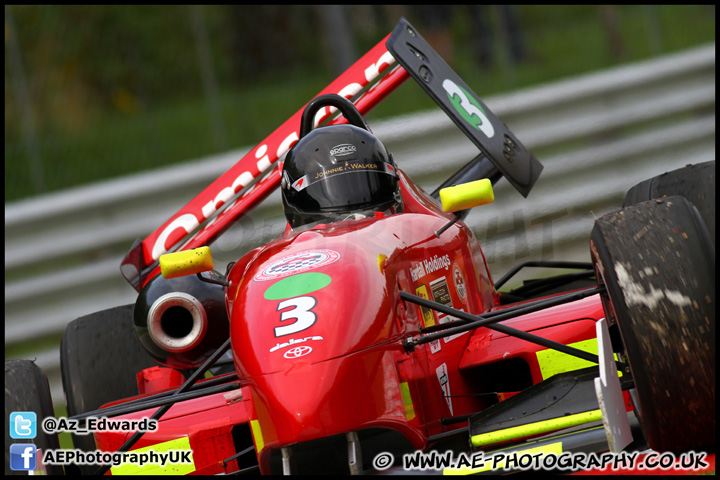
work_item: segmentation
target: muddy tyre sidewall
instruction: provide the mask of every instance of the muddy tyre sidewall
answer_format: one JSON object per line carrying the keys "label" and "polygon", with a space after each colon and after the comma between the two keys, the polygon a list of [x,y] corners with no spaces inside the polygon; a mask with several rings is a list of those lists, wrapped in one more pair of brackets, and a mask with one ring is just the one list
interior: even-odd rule
{"label": "muddy tyre sidewall", "polygon": [[713,446],[715,442],[715,293],[714,248],[704,223],[694,205],[683,197],[676,196],[639,203],[608,214],[597,220],[591,235],[591,255],[606,288],[604,299],[609,320],[617,324],[637,392],[642,430],[649,446],[654,450],[679,452]]}

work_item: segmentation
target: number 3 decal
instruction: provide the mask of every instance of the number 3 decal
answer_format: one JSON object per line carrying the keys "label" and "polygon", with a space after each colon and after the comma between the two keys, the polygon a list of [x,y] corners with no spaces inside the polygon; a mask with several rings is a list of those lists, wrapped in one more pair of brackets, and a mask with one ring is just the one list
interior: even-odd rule
{"label": "number 3 decal", "polygon": [[469,124],[481,131],[490,139],[494,136],[494,128],[485,114],[481,106],[462,88],[449,79],[444,79],[442,86],[449,98],[453,106]]}
{"label": "number 3 decal", "polygon": [[296,333],[306,329],[313,325],[317,319],[317,315],[310,310],[318,303],[315,298],[308,296],[304,296],[283,301],[278,304],[277,311],[283,310],[289,307],[296,307],[291,310],[286,311],[281,313],[280,321],[282,322],[295,319],[296,321],[291,324],[274,328],[275,337],[279,337]]}

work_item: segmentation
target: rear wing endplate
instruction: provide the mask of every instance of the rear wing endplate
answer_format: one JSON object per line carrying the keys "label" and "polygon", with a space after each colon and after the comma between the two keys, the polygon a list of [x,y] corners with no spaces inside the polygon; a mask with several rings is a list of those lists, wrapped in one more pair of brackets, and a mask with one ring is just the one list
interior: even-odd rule
{"label": "rear wing endplate", "polygon": [[431,97],[464,133],[492,162],[495,166],[522,195],[526,197],[542,171],[543,166],[531,153],[473,92],[463,81],[403,17],[395,27],[387,42],[387,48],[407,72]]}

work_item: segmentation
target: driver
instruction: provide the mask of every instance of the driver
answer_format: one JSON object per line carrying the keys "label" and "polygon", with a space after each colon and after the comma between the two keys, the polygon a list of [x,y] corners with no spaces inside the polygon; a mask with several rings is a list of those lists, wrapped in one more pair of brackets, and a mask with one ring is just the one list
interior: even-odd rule
{"label": "driver", "polygon": [[364,218],[378,212],[389,214],[398,213],[403,209],[396,167],[392,157],[379,139],[367,130],[349,124],[322,127],[312,130],[302,137],[288,153],[284,163],[281,184],[282,199],[284,212],[291,228],[306,227],[317,222],[328,223],[344,220]]}

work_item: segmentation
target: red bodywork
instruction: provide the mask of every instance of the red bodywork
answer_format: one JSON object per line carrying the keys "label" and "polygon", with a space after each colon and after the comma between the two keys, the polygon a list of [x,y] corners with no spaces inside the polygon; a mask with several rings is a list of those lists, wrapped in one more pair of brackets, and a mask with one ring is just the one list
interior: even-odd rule
{"label": "red bodywork", "polygon": [[[484,258],[471,230],[458,223],[438,237],[434,234],[452,218],[403,175],[402,188],[405,212],[392,216],[340,222],[286,236],[246,256],[231,270],[228,294],[234,362],[243,382],[248,385],[264,444],[259,454],[261,467],[267,469],[269,451],[287,445],[374,427],[399,430],[417,450],[427,448],[427,437],[445,431],[439,419],[480,411],[495,402],[495,398],[475,394],[484,390],[480,380],[464,373],[481,364],[514,357],[524,358],[541,381],[534,354],[538,347],[515,340],[508,346],[507,338],[484,328],[419,347],[410,355],[404,351],[403,340],[418,333],[419,329],[454,319],[399,300],[398,291],[411,292],[477,315],[499,307]],[[515,321],[531,325],[530,330],[547,326],[545,334],[566,344],[594,337],[595,321],[603,316],[601,304],[595,298],[576,309],[552,310],[534,315],[529,322],[520,318]],[[329,283],[300,296],[288,291],[281,299],[266,299],[266,292],[287,278],[295,278],[311,272],[328,276]],[[324,260],[304,260],[314,253]],[[403,397],[403,387],[410,393]]]}
{"label": "red bodywork", "polygon": [[[454,217],[442,211],[437,202],[399,171],[404,213],[321,225],[299,232],[287,231],[282,237],[244,255],[227,274],[226,296],[233,360],[242,388],[233,392],[213,394],[173,405],[160,421],[158,431],[145,433],[133,450],[188,437],[196,473],[232,473],[241,468],[236,460],[223,463],[237,451],[237,437],[252,435],[261,473],[278,473],[282,448],[301,446],[353,432],[397,432],[389,438],[413,451],[428,448],[432,437],[463,425],[445,420],[478,412],[545,378],[537,353],[546,349],[484,327],[406,350],[404,341],[430,326],[456,319],[399,299],[402,290],[476,315],[502,308],[479,244],[470,229],[459,221],[439,236],[435,234]],[[122,264],[123,273],[138,290],[159,273],[158,256],[173,249],[184,250],[209,244],[280,185],[280,159],[298,139],[301,110],[131,251]],[[351,98],[363,115],[409,76],[388,52],[384,39],[323,91]],[[567,345],[595,338],[595,322],[605,316],[598,295],[515,318],[505,324]],[[138,378],[145,396],[179,386],[183,378],[161,371],[145,372]],[[98,431],[95,438],[99,450],[117,451],[130,434]],[[123,416],[137,418],[152,416],[155,408]],[[505,375],[506,391],[498,391],[493,380]],[[263,172],[268,174],[248,188]]]}
{"label": "red bodywork", "polygon": [[[482,411],[509,392],[491,393],[493,386],[483,382],[479,367],[521,358],[527,365],[533,384],[543,380],[536,354],[542,347],[484,328],[419,346],[411,353],[406,352],[402,340],[419,333],[419,329],[454,319],[399,300],[398,291],[410,292],[476,315],[501,308],[480,248],[471,230],[460,221],[439,236],[435,235],[452,217],[441,210],[437,203],[400,172],[404,213],[322,225],[297,233],[292,232],[243,256],[230,271],[226,299],[230,319],[233,360],[243,386],[241,399],[230,394],[217,394],[173,406],[161,420],[159,431],[146,433],[135,449],[188,435],[197,472],[235,471],[233,462],[221,468],[219,463],[233,454],[232,428],[250,423],[262,473],[271,473],[270,460],[283,447],[364,429],[391,429],[404,435],[412,449],[426,449],[429,437],[457,427],[441,425],[441,419]],[[595,297],[516,318],[506,323],[525,331],[538,331],[541,336],[566,344],[594,338],[596,321],[604,316],[599,298]],[[107,432],[96,434],[99,450],[115,450],[122,444],[126,436]],[[137,418],[153,414],[153,409],[127,416]]]}

